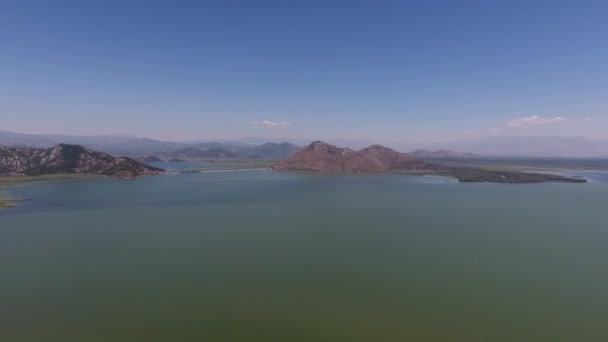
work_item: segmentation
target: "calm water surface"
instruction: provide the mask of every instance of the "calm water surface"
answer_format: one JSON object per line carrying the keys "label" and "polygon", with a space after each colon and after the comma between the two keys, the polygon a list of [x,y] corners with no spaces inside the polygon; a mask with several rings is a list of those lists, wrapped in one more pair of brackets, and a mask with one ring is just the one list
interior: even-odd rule
{"label": "calm water surface", "polygon": [[49,182],[11,189],[17,196],[35,199],[20,207],[0,212],[0,341],[484,341],[607,341],[608,333],[608,173],[588,175],[595,182],[587,184],[545,184],[531,185],[461,184],[439,177],[319,175],[301,173],[248,172],[159,176],[127,181],[109,179]]}

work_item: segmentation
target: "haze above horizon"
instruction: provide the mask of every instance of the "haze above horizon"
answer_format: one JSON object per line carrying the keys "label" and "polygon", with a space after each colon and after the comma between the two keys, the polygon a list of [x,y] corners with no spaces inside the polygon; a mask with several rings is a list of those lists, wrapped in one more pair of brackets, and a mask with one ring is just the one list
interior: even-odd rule
{"label": "haze above horizon", "polygon": [[580,136],[605,139],[608,126],[608,45],[604,43],[608,32],[608,1],[476,1],[301,1],[246,1],[164,2],[106,1],[97,3],[73,1],[6,1],[0,4],[0,130],[21,132],[79,135],[129,134],[167,140],[309,137],[315,139],[347,138],[377,141],[430,142],[474,139],[497,135]]}

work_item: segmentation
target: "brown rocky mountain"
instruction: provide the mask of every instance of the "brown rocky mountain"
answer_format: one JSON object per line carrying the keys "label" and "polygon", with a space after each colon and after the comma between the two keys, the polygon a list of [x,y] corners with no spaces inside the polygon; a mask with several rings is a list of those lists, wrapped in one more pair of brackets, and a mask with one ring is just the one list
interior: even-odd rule
{"label": "brown rocky mountain", "polygon": [[379,145],[373,145],[367,148],[357,151],[346,148],[341,148],[319,141],[315,141],[308,146],[292,155],[288,158],[273,165],[271,169],[278,170],[295,170],[325,172],[385,172],[393,170],[422,170],[435,167],[434,166],[416,158],[410,156]]}
{"label": "brown rocky mountain", "polygon": [[114,157],[108,154],[95,151],[79,145],[60,144],[50,148],[33,148],[29,147],[19,148],[12,148],[0,146],[0,175],[16,176],[23,175],[66,174],[103,174],[118,178],[131,178],[158,173],[163,171],[127,157]]}

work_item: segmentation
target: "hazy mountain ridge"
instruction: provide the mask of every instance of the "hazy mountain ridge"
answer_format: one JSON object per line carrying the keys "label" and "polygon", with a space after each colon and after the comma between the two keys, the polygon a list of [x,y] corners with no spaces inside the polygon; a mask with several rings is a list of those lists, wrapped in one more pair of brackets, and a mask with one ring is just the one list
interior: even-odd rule
{"label": "hazy mountain ridge", "polygon": [[138,139],[142,139],[131,135],[109,135],[87,136],[52,134],[34,134],[18,133],[6,131],[0,131],[0,146],[19,147],[32,147],[45,148],[54,146],[58,144],[64,143],[68,144],[89,145],[121,143],[131,140]]}
{"label": "hazy mountain ridge", "polygon": [[227,146],[220,143],[200,143],[193,147],[189,147],[166,153],[158,152],[154,154],[157,156],[166,156],[169,158],[178,158],[223,159],[230,158],[281,159],[287,157],[301,149],[301,147],[285,142],[281,143],[267,143],[257,146],[250,147],[236,146]]}
{"label": "hazy mountain ridge", "polygon": [[533,136],[497,136],[473,141],[444,144],[451,149],[461,151],[465,151],[479,155],[499,157],[537,157],[560,158],[608,158],[608,140],[596,139],[592,139],[583,137]]}
{"label": "hazy mountain ridge", "polygon": [[[243,157],[252,156],[258,156],[271,159],[279,159],[287,156],[271,152],[259,152],[259,148],[269,143],[277,145],[288,144],[295,146],[303,146],[309,143],[312,139],[294,138],[271,139],[265,138],[244,138],[240,141],[229,140],[180,142],[166,141],[122,135],[80,136],[41,134],[28,134],[0,131],[0,145],[13,146],[50,147],[60,143],[77,144],[99,151],[105,152],[117,156],[141,157],[150,154],[161,155],[187,148],[195,148],[203,150],[215,148],[223,148],[236,153]],[[406,153],[415,150],[433,150],[460,151],[477,155],[481,157],[537,157],[560,158],[608,158],[608,140],[578,137],[538,136],[496,136],[488,138],[466,141],[434,143],[408,143],[396,142],[389,144],[396,150]],[[325,142],[357,149],[372,145],[374,142],[358,139],[330,139]],[[291,153],[298,150],[290,149]]]}
{"label": "hazy mountain ridge", "polygon": [[162,162],[163,160],[153,155],[148,155],[140,159],[141,161],[146,163],[153,162]]}
{"label": "hazy mountain ridge", "polygon": [[414,151],[407,154],[419,159],[440,160],[466,159],[476,159],[482,157],[472,153],[466,153],[458,152],[447,150],[439,150],[435,151],[419,149]]}
{"label": "hazy mountain ridge", "polygon": [[0,146],[0,175],[14,176],[56,174],[102,174],[117,178],[131,178],[158,173],[163,171],[127,157],[115,157],[108,154],[92,150],[79,145],[59,144],[53,147],[43,148],[24,147],[19,148]]}
{"label": "hazy mountain ridge", "polygon": [[239,154],[224,148],[218,147],[207,149],[202,149],[191,147],[182,149],[169,153],[169,157],[174,158],[172,159],[179,158],[235,158],[239,156]]}
{"label": "hazy mountain ridge", "polygon": [[107,153],[116,156],[127,156],[150,162],[158,161],[150,157],[160,158],[164,157],[171,158],[251,158],[282,159],[299,150],[301,147],[285,141],[279,143],[269,142],[257,145],[241,142],[205,142],[201,141],[195,142],[178,142],[164,141],[147,138],[140,138],[132,136],[89,136],[47,135],[25,134],[0,131],[0,145],[14,147],[48,148],[60,144],[78,144],[94,150]]}
{"label": "hazy mountain ridge", "polygon": [[250,152],[251,153],[256,156],[269,159],[277,159],[284,158],[302,149],[301,147],[290,143],[289,142],[275,143],[268,142],[268,143],[253,147]]}

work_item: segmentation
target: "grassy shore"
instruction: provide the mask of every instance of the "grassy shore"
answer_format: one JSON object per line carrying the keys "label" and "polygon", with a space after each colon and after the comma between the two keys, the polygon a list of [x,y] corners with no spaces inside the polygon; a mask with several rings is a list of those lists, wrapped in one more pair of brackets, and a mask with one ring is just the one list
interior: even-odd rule
{"label": "grassy shore", "polygon": [[104,175],[84,174],[53,174],[51,175],[23,176],[0,176],[0,189],[11,186],[27,184],[31,182],[45,181],[60,180],[77,180],[99,178],[108,178]]}
{"label": "grassy shore", "polygon": [[428,170],[394,170],[393,173],[412,175],[430,175],[454,178],[461,182],[481,182],[504,183],[509,183],[513,184],[520,183],[540,183],[551,182],[574,183],[583,183],[588,181],[584,179],[545,173],[533,173],[523,172],[519,170],[499,170],[489,169],[467,166],[453,166],[441,165],[436,168]]}
{"label": "grassy shore", "polygon": [[212,160],[206,159],[208,160],[195,160],[198,162],[204,162],[209,164],[192,167],[187,169],[190,171],[207,170],[219,169],[217,168],[226,169],[241,169],[268,168],[277,161],[262,159],[256,160],[258,159],[238,159]]}
{"label": "grassy shore", "polygon": [[20,200],[14,198],[10,198],[8,194],[4,192],[0,192],[0,210],[16,206],[20,201]]}

